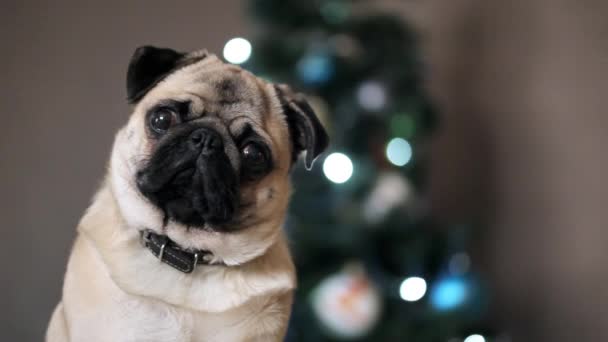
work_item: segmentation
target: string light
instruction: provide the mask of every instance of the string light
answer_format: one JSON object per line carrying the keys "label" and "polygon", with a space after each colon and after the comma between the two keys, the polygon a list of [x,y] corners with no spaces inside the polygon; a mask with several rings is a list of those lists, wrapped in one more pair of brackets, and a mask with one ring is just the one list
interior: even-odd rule
{"label": "string light", "polygon": [[481,335],[477,334],[473,334],[465,338],[463,342],[484,342],[486,341],[484,337]]}
{"label": "string light", "polygon": [[334,71],[334,66],[331,57],[324,53],[312,53],[306,55],[297,62],[296,70],[299,77],[304,83],[314,85],[322,84],[330,80]]}
{"label": "string light", "polygon": [[463,304],[468,298],[469,294],[468,285],[464,278],[454,277],[448,277],[440,280],[432,289],[430,295],[431,304],[438,310],[451,310]]}
{"label": "string light", "polygon": [[349,157],[344,154],[340,153],[333,153],[325,158],[323,165],[323,171],[326,177],[331,181],[338,184],[346,182],[352,176],[353,172],[353,166],[352,162]]}
{"label": "string light", "polygon": [[425,294],[427,289],[426,281],[422,278],[418,277],[409,277],[404,280],[401,284],[400,289],[400,295],[402,299],[406,301],[413,302],[420,300]]}
{"label": "string light", "polygon": [[374,81],[366,81],[359,86],[357,90],[357,100],[360,106],[365,109],[371,111],[380,111],[385,107],[387,99],[386,91],[384,86],[380,82]]}
{"label": "string light", "polygon": [[386,155],[389,161],[393,164],[397,166],[403,166],[407,164],[411,160],[412,156],[412,148],[410,144],[406,140],[402,138],[393,138],[388,144],[386,150]]}
{"label": "string light", "polygon": [[238,37],[229,40],[225,45],[223,51],[223,55],[225,59],[229,62],[233,64],[241,64],[246,62],[250,57],[252,52],[252,48],[251,43],[247,40],[243,38]]}

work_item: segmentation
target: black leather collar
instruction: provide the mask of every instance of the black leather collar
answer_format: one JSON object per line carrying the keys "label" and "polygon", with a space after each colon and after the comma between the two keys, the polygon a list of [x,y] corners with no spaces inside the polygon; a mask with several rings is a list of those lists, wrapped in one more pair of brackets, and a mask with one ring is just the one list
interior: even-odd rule
{"label": "black leather collar", "polygon": [[197,265],[209,265],[213,257],[212,253],[210,251],[200,250],[187,250],[180,247],[166,236],[157,234],[149,230],[141,231],[142,244],[151,251],[151,253],[161,261],[184,273],[191,273]]}

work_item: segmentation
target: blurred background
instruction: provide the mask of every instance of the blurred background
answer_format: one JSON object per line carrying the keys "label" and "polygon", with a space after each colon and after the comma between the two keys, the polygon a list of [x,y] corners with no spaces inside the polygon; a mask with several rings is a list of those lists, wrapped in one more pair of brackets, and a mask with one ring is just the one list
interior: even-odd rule
{"label": "blurred background", "polygon": [[294,171],[295,193],[286,227],[292,241],[300,282],[287,341],[608,341],[608,303],[606,262],[608,255],[607,183],[603,178],[608,172],[608,119],[603,105],[608,83],[608,2],[593,0],[566,1],[534,0],[489,1],[485,0],[314,0],[226,0],[218,1],[107,1],[94,4],[77,1],[3,1],[0,5],[0,37],[4,43],[0,57],[0,113],[4,127],[0,139],[0,223],[2,227],[0,299],[0,330],[3,341],[41,341],[53,308],[60,297],[62,280],[76,225],[103,176],[114,134],[130,114],[125,99],[126,63],[137,46],[151,44],[187,51],[203,47],[272,81],[290,83],[305,93],[329,132],[333,143],[309,174],[300,167]]}

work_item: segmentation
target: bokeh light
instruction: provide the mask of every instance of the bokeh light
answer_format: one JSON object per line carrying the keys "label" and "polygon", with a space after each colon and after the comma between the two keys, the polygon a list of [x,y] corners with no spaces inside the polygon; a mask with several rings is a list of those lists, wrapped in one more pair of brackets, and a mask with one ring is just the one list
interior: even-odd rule
{"label": "bokeh light", "polygon": [[401,284],[400,289],[400,295],[403,300],[412,302],[420,300],[425,294],[427,289],[426,281],[422,278],[418,277],[409,277],[404,280]]}
{"label": "bokeh light", "polygon": [[454,309],[462,304],[467,300],[469,293],[468,284],[464,278],[456,277],[450,277],[448,278],[440,279],[437,283],[431,290],[430,297],[431,303],[437,310],[449,310]]}
{"label": "bokeh light", "polygon": [[342,153],[333,153],[325,158],[323,165],[323,171],[326,177],[331,181],[338,184],[346,182],[352,176],[353,172],[353,164],[349,157]]}
{"label": "bokeh light", "polygon": [[313,85],[318,84],[322,84],[330,80],[334,71],[333,63],[331,57],[323,53],[315,53],[313,54],[308,54],[298,61],[296,68],[297,73],[299,77],[304,83]]}
{"label": "bokeh light", "polygon": [[484,337],[481,335],[477,334],[473,334],[465,338],[463,342],[484,342],[486,341]]}
{"label": "bokeh light", "polygon": [[385,107],[387,100],[386,90],[383,84],[379,82],[375,81],[366,81],[359,86],[357,90],[357,100],[360,106],[365,109],[371,111],[380,111]]}
{"label": "bokeh light", "polygon": [[225,59],[229,62],[233,64],[241,64],[246,62],[250,57],[252,52],[252,48],[251,43],[247,40],[243,38],[238,37],[229,40],[225,45],[223,51],[223,55]]}
{"label": "bokeh light", "polygon": [[402,138],[393,138],[388,144],[386,150],[386,155],[389,161],[393,164],[397,166],[403,166],[407,164],[411,160],[412,156],[412,148],[410,144],[406,140]]}

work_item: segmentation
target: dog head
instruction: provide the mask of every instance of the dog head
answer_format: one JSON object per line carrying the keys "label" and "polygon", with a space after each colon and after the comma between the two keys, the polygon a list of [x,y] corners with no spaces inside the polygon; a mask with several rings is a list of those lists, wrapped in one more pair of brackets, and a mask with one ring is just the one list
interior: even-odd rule
{"label": "dog head", "polygon": [[280,232],[290,193],[289,173],[298,156],[304,152],[306,167],[311,168],[313,160],[327,147],[328,137],[316,116],[301,94],[294,93],[287,86],[271,84],[236,66],[224,63],[215,56],[204,51],[181,53],[172,50],[147,46],[136,49],[129,65],[127,77],[127,98],[134,107],[129,121],[117,134],[111,159],[110,176],[113,192],[123,216],[129,227],[152,230],[166,235],[185,248],[210,250],[217,259],[229,264],[241,263],[263,253],[276,239]]}

